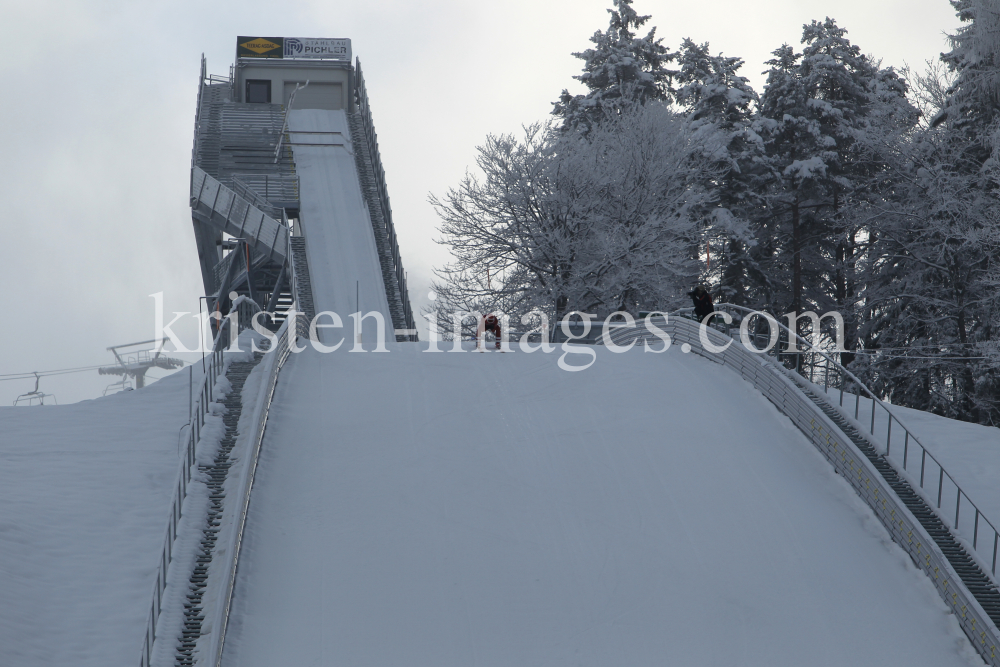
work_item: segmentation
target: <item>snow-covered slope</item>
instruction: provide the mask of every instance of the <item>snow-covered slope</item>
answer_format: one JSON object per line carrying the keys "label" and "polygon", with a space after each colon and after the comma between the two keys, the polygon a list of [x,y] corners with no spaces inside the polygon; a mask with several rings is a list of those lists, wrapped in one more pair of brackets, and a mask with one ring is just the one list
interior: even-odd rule
{"label": "snow-covered slope", "polygon": [[[301,221],[305,236],[310,275],[316,312],[335,311],[350,328],[348,313],[376,311],[382,313],[391,340],[392,322],[387,303],[374,236],[361,190],[345,112],[304,109],[289,113],[289,127],[297,173],[300,179]],[[373,325],[370,333],[366,331],[365,343],[372,344],[375,338]]]}
{"label": "snow-covered slope", "polygon": [[15,667],[62,665],[80,667],[136,664],[138,658],[179,462],[178,447],[179,429],[188,421],[188,373],[187,369],[143,389],[65,406],[0,407],[0,665]]}
{"label": "snow-covered slope", "polygon": [[554,354],[427,354],[412,345],[390,345],[391,354],[299,354],[282,371],[259,463],[223,664],[244,667],[284,664],[416,665],[935,665],[980,664],[931,584],[889,540],[878,521],[806,439],[760,395],[727,369],[682,353],[614,355],[600,348],[595,366],[579,374],[560,371]]}

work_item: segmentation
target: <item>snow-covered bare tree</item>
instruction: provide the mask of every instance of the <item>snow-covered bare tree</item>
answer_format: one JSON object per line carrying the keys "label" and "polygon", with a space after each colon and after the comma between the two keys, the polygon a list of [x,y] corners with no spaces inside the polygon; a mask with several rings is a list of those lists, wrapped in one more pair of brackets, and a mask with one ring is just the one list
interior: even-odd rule
{"label": "snow-covered bare tree", "polygon": [[940,115],[947,105],[949,89],[954,85],[956,75],[939,59],[925,61],[925,70],[921,72],[916,71],[908,66],[901,69],[901,74],[907,81],[911,101],[921,114],[920,123],[924,126],[929,126],[931,122],[941,117]]}
{"label": "snow-covered bare tree", "polygon": [[572,55],[584,61],[584,72],[574,77],[586,86],[589,91],[584,95],[573,95],[565,88],[551,113],[562,119],[562,127],[566,129],[587,128],[635,102],[642,103],[657,100],[667,100],[671,91],[670,82],[673,73],[666,65],[677,56],[669,52],[655,36],[655,26],[643,37],[638,36],[638,32],[651,16],[639,16],[632,6],[632,0],[614,0],[607,31],[598,31],[589,39],[594,43],[594,47]]}
{"label": "snow-covered bare tree", "polygon": [[438,312],[444,317],[452,309],[502,310],[516,317],[536,308],[557,319],[575,309],[602,315],[617,310],[659,309],[681,305],[685,288],[699,271],[688,250],[697,241],[698,219],[694,213],[711,196],[701,188],[713,166],[693,158],[719,137],[708,132],[695,138],[684,118],[658,103],[624,107],[585,133],[581,130],[561,132],[548,125],[529,125],[523,138],[491,135],[479,149],[477,163],[483,176],[467,174],[458,187],[431,199],[441,219],[441,242],[449,246],[455,261],[437,271]]}

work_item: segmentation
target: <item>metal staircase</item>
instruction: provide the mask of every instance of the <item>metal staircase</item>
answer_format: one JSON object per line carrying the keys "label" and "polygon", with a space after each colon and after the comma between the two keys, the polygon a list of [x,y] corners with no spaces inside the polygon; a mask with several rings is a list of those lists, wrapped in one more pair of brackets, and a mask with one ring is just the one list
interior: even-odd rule
{"label": "metal staircase", "polygon": [[907,480],[900,476],[891,463],[873,447],[858,428],[851,424],[839,409],[831,404],[800,377],[794,374],[788,374],[797,385],[850,440],[865,456],[924,528],[941,550],[965,585],[974,596],[995,624],[1000,628],[1000,590],[974,560],[930,506],[916,493]]}
{"label": "metal staircase", "polygon": [[223,418],[225,433],[214,461],[211,465],[199,465],[199,471],[208,477],[209,497],[210,504],[201,542],[194,569],[189,579],[190,587],[184,606],[184,621],[182,633],[176,650],[176,666],[189,667],[195,664],[195,650],[202,633],[202,624],[204,620],[202,603],[214,554],[224,508],[225,499],[224,486],[232,463],[229,457],[238,436],[237,428],[242,411],[242,390],[248,376],[263,357],[263,353],[255,353],[253,362],[233,362],[225,375],[233,387],[225,399],[226,412]]}
{"label": "metal staircase", "polygon": [[292,294],[300,312],[302,312],[306,326],[316,317],[306,250],[306,239],[301,236],[294,236],[289,239],[289,247],[290,259],[293,268],[292,275]]}
{"label": "metal staircase", "polygon": [[191,201],[193,222],[206,295],[216,295],[222,286],[220,276],[226,273],[226,236],[245,239],[254,247],[252,286],[245,275],[234,286],[239,294],[273,293],[284,265],[288,218],[295,218],[299,207],[298,186],[291,150],[286,146],[281,147],[286,111],[281,104],[247,104],[233,101],[233,80],[207,76],[203,58],[195,125],[195,136],[192,154]]}

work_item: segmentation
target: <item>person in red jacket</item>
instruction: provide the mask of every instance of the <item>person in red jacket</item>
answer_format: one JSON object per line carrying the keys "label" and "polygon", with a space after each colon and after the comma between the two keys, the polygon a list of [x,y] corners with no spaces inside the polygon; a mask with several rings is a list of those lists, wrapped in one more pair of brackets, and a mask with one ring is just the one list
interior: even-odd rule
{"label": "person in red jacket", "polygon": [[493,333],[495,340],[495,346],[497,350],[501,350],[501,330],[499,320],[495,315],[491,313],[486,316],[483,320],[482,326],[483,344],[485,344],[485,333],[489,332]]}

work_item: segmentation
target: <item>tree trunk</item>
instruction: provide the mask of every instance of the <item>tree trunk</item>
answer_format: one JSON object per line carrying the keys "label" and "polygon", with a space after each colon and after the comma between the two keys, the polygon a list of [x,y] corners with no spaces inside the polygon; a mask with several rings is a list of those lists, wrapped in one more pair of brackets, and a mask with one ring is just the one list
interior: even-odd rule
{"label": "tree trunk", "polygon": [[801,236],[801,223],[798,197],[797,196],[792,205],[792,301],[791,308],[796,314],[800,312],[801,308],[802,287],[801,250],[802,239]]}

